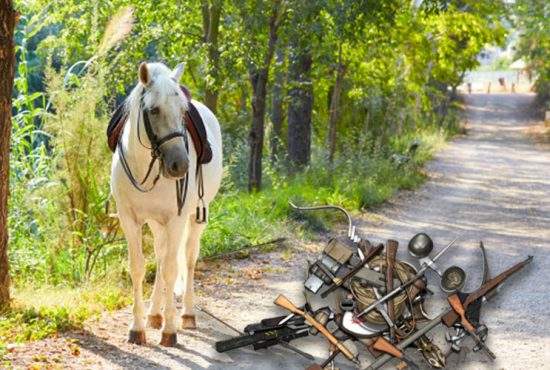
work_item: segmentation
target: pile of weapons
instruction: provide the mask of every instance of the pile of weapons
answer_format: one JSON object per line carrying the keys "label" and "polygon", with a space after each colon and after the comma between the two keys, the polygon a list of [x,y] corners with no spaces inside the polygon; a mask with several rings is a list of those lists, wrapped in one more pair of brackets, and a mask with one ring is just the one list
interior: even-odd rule
{"label": "pile of weapons", "polygon": [[[532,256],[489,279],[487,259],[483,243],[479,242],[484,264],[483,283],[477,290],[467,293],[461,291],[466,278],[465,270],[457,266],[452,266],[441,272],[436,265],[437,259],[453,246],[456,239],[430,258],[434,245],[430,237],[424,233],[416,234],[408,243],[408,252],[419,261],[419,267],[396,259],[398,244],[395,240],[388,240],[384,248],[383,244],[374,245],[357,234],[350,215],[343,208],[334,206],[308,207],[297,207],[291,204],[297,210],[337,209],[345,214],[349,222],[348,238],[333,238],[323,251],[319,259],[309,266],[308,275],[304,283],[306,304],[299,308],[283,295],[277,297],[273,303],[291,312],[288,316],[269,318],[247,326],[240,336],[216,343],[216,351],[222,352],[250,345],[256,350],[276,345],[282,345],[312,360],[312,356],[289,344],[293,339],[321,333],[331,345],[331,354],[323,363],[310,365],[307,370],[324,369],[340,354],[361,368],[356,348],[366,348],[375,359],[366,369],[378,369],[393,358],[398,359],[398,367],[420,368],[405,353],[405,349],[413,347],[421,352],[425,361],[433,368],[444,368],[448,354],[460,351],[463,338],[468,334],[475,343],[474,351],[482,350],[492,361],[496,356],[485,344],[488,328],[480,322],[480,307],[507,278],[524,267],[532,260]],[[447,294],[448,308],[434,318],[428,318],[422,305],[431,292],[427,289],[427,270],[436,271],[440,288]],[[451,349],[445,354],[426,334],[440,324],[449,328],[446,337]],[[326,302],[329,294],[336,299],[337,307],[328,306],[313,310],[307,299],[308,295],[317,295]],[[357,342],[355,346],[350,346],[351,341]]]}

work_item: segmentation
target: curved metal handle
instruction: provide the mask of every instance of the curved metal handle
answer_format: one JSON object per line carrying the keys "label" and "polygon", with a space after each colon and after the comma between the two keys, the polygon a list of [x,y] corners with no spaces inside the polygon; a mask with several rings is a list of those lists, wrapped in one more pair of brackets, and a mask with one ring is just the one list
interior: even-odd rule
{"label": "curved metal handle", "polygon": [[325,210],[330,209],[337,210],[345,214],[348,222],[348,237],[353,240],[355,233],[355,228],[353,225],[351,216],[348,211],[343,208],[339,206],[332,205],[314,206],[310,206],[304,207],[296,206],[293,202],[289,201],[289,205],[294,209],[302,211]]}

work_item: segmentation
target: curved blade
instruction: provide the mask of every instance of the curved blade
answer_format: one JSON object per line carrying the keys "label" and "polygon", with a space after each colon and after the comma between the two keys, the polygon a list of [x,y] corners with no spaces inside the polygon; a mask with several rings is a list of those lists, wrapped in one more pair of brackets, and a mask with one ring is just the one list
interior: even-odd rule
{"label": "curved blade", "polygon": [[[481,313],[481,308],[483,303],[483,299],[479,299],[468,306],[466,311],[466,315],[471,322],[475,326],[479,325],[480,321]],[[490,278],[490,274],[487,253],[482,240],[481,242],[480,240],[479,247],[481,251],[482,259],[482,281],[479,287],[473,291],[478,289],[486,283]],[[467,297],[469,293],[459,292],[459,296],[462,301]],[[489,297],[497,292],[495,290],[489,294]]]}
{"label": "curved blade", "polygon": [[490,278],[490,272],[489,267],[486,250],[482,241],[480,241],[479,247],[481,250],[483,262],[483,276],[482,285],[486,283]]}

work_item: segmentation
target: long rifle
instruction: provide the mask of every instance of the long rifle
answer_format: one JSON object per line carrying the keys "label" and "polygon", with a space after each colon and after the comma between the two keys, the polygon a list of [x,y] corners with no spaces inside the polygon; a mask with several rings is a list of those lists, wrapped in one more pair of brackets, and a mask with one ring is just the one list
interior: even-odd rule
{"label": "long rifle", "polygon": [[[285,339],[291,340],[296,338],[302,335],[301,333],[296,333],[298,334],[293,334],[286,337],[281,340],[280,338],[269,340],[270,345],[269,346],[273,345],[278,344],[301,355],[306,358],[310,360],[314,360],[313,356],[303,351],[288,343]],[[196,305],[195,308],[209,316],[240,335],[244,335],[245,334],[228,323],[221,319],[216,316],[207,310],[201,307]],[[262,348],[261,346],[254,344],[255,347]]]}
{"label": "long rifle", "polygon": [[324,326],[306,312],[303,311],[298,308],[287,298],[281,294],[275,299],[274,303],[279,306],[288,310],[295,314],[301,316],[324,336],[325,336],[328,341],[339,349],[343,355],[351,361],[358,364],[359,363],[354,354],[341,342]]}
{"label": "long rifle", "polygon": [[[463,306],[466,307],[465,303],[472,304],[494,290],[497,287],[501,284],[509,277],[532,261],[533,257],[529,256],[527,259],[515,265],[509,269],[503,272],[494,278],[488,281],[475,291],[467,294],[463,302]],[[398,349],[403,350],[412,344],[418,339],[430,331],[441,323],[447,325],[448,321],[451,327],[460,317],[454,310],[450,309],[443,312],[433,319],[428,322],[428,324],[419,329],[414,333],[396,345]],[[387,354],[384,354],[367,367],[363,367],[362,369],[372,370],[380,368],[382,366],[392,359],[393,357]]]}
{"label": "long rifle", "polygon": [[461,324],[466,330],[474,340],[478,346],[482,348],[491,360],[497,359],[495,355],[487,346],[484,342],[478,335],[475,328],[466,317],[466,313],[458,295],[457,294],[453,294],[448,297],[448,301],[452,309],[459,315],[461,320]]}
{"label": "long rifle", "polygon": [[[462,295],[461,299],[463,308],[467,310],[468,306],[491,292],[500,285],[509,277],[520,270],[532,261],[533,256],[528,256],[528,258],[504,271],[495,277],[489,280],[477,290],[471,293],[463,293],[458,295]],[[446,326],[450,327],[460,319],[459,314],[454,311],[451,311],[441,319]]]}

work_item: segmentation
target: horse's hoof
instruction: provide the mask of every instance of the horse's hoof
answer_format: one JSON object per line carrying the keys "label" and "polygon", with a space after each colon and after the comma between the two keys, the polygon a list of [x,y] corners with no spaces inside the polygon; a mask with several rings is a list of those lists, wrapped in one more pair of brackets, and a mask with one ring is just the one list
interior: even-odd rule
{"label": "horse's hoof", "polygon": [[158,314],[154,315],[148,315],[147,319],[147,323],[148,327],[155,329],[160,329],[162,326],[163,319],[162,315]]}
{"label": "horse's hoof", "polygon": [[142,345],[146,344],[146,340],[145,331],[138,331],[130,330],[128,338],[128,342],[134,344],[138,345]]}
{"label": "horse's hoof", "polygon": [[177,333],[164,333],[163,331],[160,343],[160,345],[167,347],[175,347],[177,343]]}
{"label": "horse's hoof", "polygon": [[196,324],[195,315],[183,315],[182,318],[182,328],[185,329],[196,329]]}

